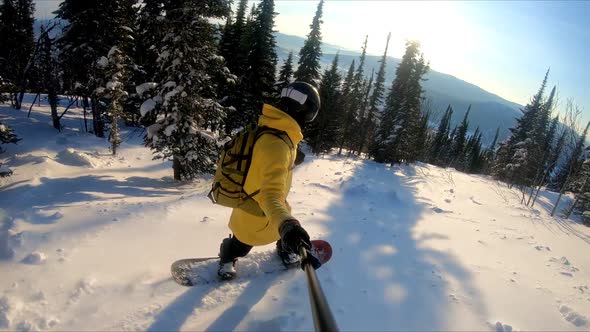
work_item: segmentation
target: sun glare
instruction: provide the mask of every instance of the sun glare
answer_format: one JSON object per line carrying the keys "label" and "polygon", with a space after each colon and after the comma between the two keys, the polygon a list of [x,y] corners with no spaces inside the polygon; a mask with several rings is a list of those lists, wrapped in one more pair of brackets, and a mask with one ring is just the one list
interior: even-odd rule
{"label": "sun glare", "polygon": [[342,45],[349,45],[352,49],[359,50],[365,35],[369,35],[369,43],[368,52],[372,54],[382,54],[387,33],[391,31],[392,35],[389,54],[396,57],[403,55],[405,40],[418,40],[426,57],[430,61],[433,68],[443,71],[450,68],[456,72],[458,66],[462,65],[457,55],[468,51],[469,47],[478,42],[474,35],[474,28],[460,12],[460,2],[426,1],[328,1],[325,5],[325,28],[323,32],[327,40],[332,40]]}

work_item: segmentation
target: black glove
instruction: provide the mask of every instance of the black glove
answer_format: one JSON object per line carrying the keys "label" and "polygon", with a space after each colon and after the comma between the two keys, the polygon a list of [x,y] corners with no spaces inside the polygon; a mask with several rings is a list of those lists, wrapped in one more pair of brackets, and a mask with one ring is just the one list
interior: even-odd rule
{"label": "black glove", "polygon": [[283,222],[279,228],[279,233],[281,237],[281,242],[283,250],[297,254],[299,254],[299,247],[302,246],[308,250],[312,249],[311,248],[311,242],[310,238],[308,234],[303,227],[301,227],[298,221],[294,219],[290,219]]}

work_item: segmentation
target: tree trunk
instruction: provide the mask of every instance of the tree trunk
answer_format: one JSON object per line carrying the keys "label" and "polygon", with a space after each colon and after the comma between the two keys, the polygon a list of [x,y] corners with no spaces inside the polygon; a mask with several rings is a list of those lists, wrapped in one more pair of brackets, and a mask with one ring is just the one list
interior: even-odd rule
{"label": "tree trunk", "polygon": [[175,155],[173,158],[173,164],[174,180],[179,181],[181,180],[181,164],[179,160]]}
{"label": "tree trunk", "polygon": [[85,132],[88,132],[87,115],[87,110],[89,107],[88,97],[84,96],[86,97],[83,97],[83,114],[84,120]]}
{"label": "tree trunk", "polygon": [[61,126],[57,108],[58,106],[58,100],[57,93],[54,88],[50,88],[49,90],[48,88],[48,99],[51,109],[51,114],[53,125],[53,127],[59,131],[61,131]]}
{"label": "tree trunk", "polygon": [[18,93],[16,92],[15,91],[12,95],[12,101],[13,107],[18,110],[21,108],[20,103],[19,105]]}
{"label": "tree trunk", "polygon": [[93,127],[95,136],[100,137],[104,137],[104,126],[98,106],[97,98],[93,96],[91,99],[91,103],[93,118]]}
{"label": "tree trunk", "polygon": [[27,118],[30,118],[30,115],[35,102],[37,101],[37,99],[38,97],[40,102],[40,93],[39,93],[37,94],[36,95],[33,101],[34,102],[32,102],[28,112]]}

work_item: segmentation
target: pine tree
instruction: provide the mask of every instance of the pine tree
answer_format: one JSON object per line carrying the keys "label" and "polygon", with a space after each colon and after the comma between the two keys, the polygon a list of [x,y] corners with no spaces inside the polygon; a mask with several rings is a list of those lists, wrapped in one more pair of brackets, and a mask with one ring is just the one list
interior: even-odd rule
{"label": "pine tree", "polygon": [[[0,154],[5,151],[1,146],[3,144],[15,144],[21,140],[12,130],[9,126],[5,125],[0,122]],[[4,177],[12,175],[12,170],[2,166],[2,164],[0,161],[0,177]]]}
{"label": "pine tree", "polygon": [[[34,13],[35,7],[32,0],[4,0],[0,8],[0,39],[1,43],[0,52],[0,75],[6,81],[10,82],[14,90],[10,91],[14,93],[13,100],[15,108],[20,109],[21,105],[22,97],[26,88],[28,76],[28,72],[34,60],[32,57],[35,44],[33,27],[34,21]],[[22,94],[17,98],[17,92]]]}
{"label": "pine tree", "polygon": [[109,100],[108,112],[107,113],[111,121],[111,126],[109,136],[109,140],[111,143],[111,152],[116,156],[117,149],[122,142],[118,125],[119,120],[122,118],[123,106],[128,95],[125,90],[125,86],[129,73],[127,65],[129,61],[128,56],[121,50],[117,46],[112,47],[104,61],[106,65],[104,69],[104,75],[106,79],[106,84],[101,90],[101,95]]}
{"label": "pine tree", "polygon": [[470,104],[464,116],[464,119],[458,127],[455,135],[452,139],[452,149],[450,153],[452,162],[451,163],[452,167],[456,167],[460,170],[463,170],[466,138],[467,133],[469,124],[468,118],[471,108]]}
{"label": "pine tree", "polygon": [[579,176],[575,180],[572,186],[574,189],[575,197],[575,201],[573,206],[578,214],[580,215],[583,222],[586,226],[590,226],[590,159],[586,159],[582,164]]}
{"label": "pine tree", "polygon": [[278,98],[275,87],[275,74],[277,61],[275,36],[273,32],[275,12],[274,11],[274,0],[262,0],[257,7],[253,5],[251,14],[246,22],[245,29],[241,42],[247,55],[243,75],[238,77],[239,83],[235,90],[224,105],[233,106],[230,110],[225,121],[226,135],[234,130],[256,121],[262,108],[263,103],[273,104]]}
{"label": "pine tree", "polygon": [[368,107],[368,113],[366,118],[360,126],[361,129],[360,140],[359,155],[363,150],[367,142],[372,142],[375,129],[381,117],[381,113],[379,108],[382,104],[383,100],[385,77],[385,72],[388,48],[391,35],[389,32],[387,39],[384,53],[379,62],[380,64],[373,88]]}
{"label": "pine tree", "polygon": [[157,70],[158,47],[164,35],[161,22],[164,20],[164,8],[170,0],[143,0],[143,5],[137,15],[137,39],[135,57],[135,62],[143,70],[143,81],[153,81],[156,79],[155,74]]}
{"label": "pine tree", "polygon": [[522,111],[523,115],[518,119],[515,127],[510,129],[511,135],[506,142],[502,143],[498,152],[498,157],[495,162],[492,171],[497,178],[507,181],[511,184],[528,185],[532,183],[534,175],[536,169],[535,165],[538,160],[536,151],[534,151],[535,146],[543,144],[544,138],[541,142],[535,141],[534,135],[539,131],[546,132],[546,129],[541,129],[543,123],[546,124],[543,100],[544,93],[547,83],[549,72],[548,70],[538,91]]}
{"label": "pine tree", "polygon": [[276,82],[277,91],[280,95],[281,90],[293,81],[293,52],[291,51],[288,56],[288,58],[284,61],[283,65],[280,70],[279,77],[277,83]]}
{"label": "pine tree", "polygon": [[220,42],[220,55],[225,58],[227,66],[233,74],[239,77],[244,74],[246,67],[246,63],[248,44],[246,44],[247,24],[246,12],[248,0],[240,0],[238,4],[235,20],[232,23],[231,16],[228,17]]}
{"label": "pine tree", "polygon": [[90,1],[64,0],[57,12],[57,17],[66,20],[69,24],[64,28],[65,33],[59,38],[58,42],[61,48],[61,59],[69,69],[70,78],[74,83],[75,91],[70,91],[86,98],[90,97],[92,101],[93,127],[95,135],[99,137],[104,137],[104,109],[99,108],[97,88],[103,85],[105,79],[100,76],[103,64],[98,61],[105,56],[113,46],[117,46],[126,54],[130,54],[134,46],[133,30],[131,21],[135,14],[134,4],[137,0],[120,0],[112,1],[102,0]]}
{"label": "pine tree", "polygon": [[43,89],[47,93],[51,111],[51,115],[54,129],[61,130],[60,118],[59,118],[57,110],[59,100],[58,97],[59,85],[58,76],[59,68],[54,48],[54,42],[50,37],[47,29],[43,28],[41,32],[41,39],[38,62],[39,66],[38,70]]}
{"label": "pine tree", "polygon": [[204,2],[195,0],[181,0],[170,3],[166,10],[166,16],[162,23],[166,33],[161,46],[158,59],[159,71],[156,76],[161,77],[158,94],[154,97],[146,100],[142,105],[142,116],[155,111],[158,115],[158,121],[149,127],[145,140],[146,145],[152,149],[158,158],[173,160],[174,179],[190,179],[200,173],[212,172],[217,155],[217,141],[212,131],[217,130],[222,123],[225,111],[217,101],[218,83],[230,78],[229,70],[224,65],[224,59],[217,54],[215,35],[216,31],[210,20],[223,18],[229,14],[229,2],[221,0]]}
{"label": "pine tree", "polygon": [[500,128],[498,127],[496,131],[493,139],[489,146],[485,149],[482,155],[483,161],[482,172],[485,174],[489,174],[491,166],[496,156],[496,147],[499,136]]}
{"label": "pine tree", "polygon": [[[156,76],[158,69],[158,52],[165,34],[162,23],[165,18],[165,9],[171,0],[142,0],[143,6],[139,7],[136,17],[134,28],[137,36],[135,42],[135,50],[128,54],[135,65],[134,70],[130,72],[127,85],[132,88],[126,90],[129,94],[125,104],[124,113],[128,125],[140,125],[149,126],[155,122],[155,116],[150,116],[142,117],[138,111],[147,94],[154,93],[148,88],[155,86],[155,82],[160,79]],[[152,82],[150,84],[136,87],[145,82]]]}
{"label": "pine tree", "polygon": [[[356,71],[353,74],[350,81],[344,81],[343,101],[344,123],[339,152],[339,155],[344,147],[348,148],[348,154],[350,155],[355,144],[355,137],[353,133],[359,125],[359,121],[362,114],[360,114],[363,104],[364,97],[366,93],[367,83],[364,78],[364,65],[366,57],[366,52],[368,40],[368,35],[364,42],[362,51]],[[353,66],[351,63],[351,69]]]}
{"label": "pine tree", "polygon": [[428,65],[419,51],[419,43],[415,41],[406,42],[406,51],[396,71],[396,77],[393,83],[386,101],[383,118],[378,132],[375,153],[375,160],[379,162],[386,162],[395,163],[404,162],[409,163],[415,161],[419,152],[418,142],[421,113],[422,90],[420,82],[428,70]]}
{"label": "pine tree", "polygon": [[421,117],[418,128],[416,142],[417,152],[416,156],[417,160],[425,160],[428,151],[429,127],[429,122],[431,115],[431,111],[427,111],[420,115]]}
{"label": "pine tree", "polygon": [[328,152],[337,145],[341,122],[339,109],[341,93],[340,88],[341,76],[338,71],[338,67],[339,55],[337,54],[334,58],[330,69],[326,69],[323,75],[320,86],[319,92],[322,105],[320,112],[314,122],[312,122],[306,130],[305,137],[314,154],[319,154]]}
{"label": "pine tree", "polygon": [[339,142],[339,147],[338,154],[341,155],[346,140],[346,136],[350,128],[353,124],[354,118],[354,113],[350,111],[351,107],[350,105],[353,98],[353,90],[352,88],[354,80],[355,64],[354,58],[350,66],[346,77],[343,83],[342,90],[342,94],[340,100],[340,106],[342,114],[341,119],[341,126],[342,130],[338,138]]}
{"label": "pine tree", "polygon": [[444,146],[446,146],[449,140],[450,126],[451,119],[453,110],[449,104],[444,114],[439,123],[438,129],[434,137],[430,150],[430,162],[436,165],[442,165],[441,158]]}
{"label": "pine tree", "polygon": [[482,134],[480,131],[479,127],[477,127],[473,135],[469,136],[466,142],[461,165],[458,167],[468,173],[479,173],[484,165],[484,156],[482,153],[482,146],[481,144]]}
{"label": "pine tree", "polygon": [[298,68],[294,74],[296,81],[301,81],[309,83],[317,87],[319,85],[320,73],[321,68],[320,61],[322,55],[321,44],[321,36],[320,27],[324,0],[320,0],[316,13],[310,26],[311,30],[299,54]]}
{"label": "pine tree", "polygon": [[569,189],[568,184],[569,180],[577,175],[581,167],[582,161],[583,163],[582,157],[584,149],[585,143],[590,125],[589,121],[584,130],[578,139],[575,145],[571,151],[566,159],[566,162],[561,165],[551,182],[550,187],[557,190],[563,188],[566,190]]}

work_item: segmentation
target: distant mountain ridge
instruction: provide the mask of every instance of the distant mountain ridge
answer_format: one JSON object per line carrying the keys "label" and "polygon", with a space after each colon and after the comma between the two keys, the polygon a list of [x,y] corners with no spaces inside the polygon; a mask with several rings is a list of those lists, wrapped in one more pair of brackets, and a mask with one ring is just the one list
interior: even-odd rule
{"label": "distant mountain ridge", "polygon": [[[483,89],[475,85],[448,74],[442,73],[431,69],[428,73],[424,82],[425,97],[431,100],[433,110],[439,117],[432,120],[436,125],[449,103],[453,108],[452,126],[458,123],[462,120],[469,105],[473,105],[469,116],[470,124],[470,131],[474,131],[478,125],[484,134],[484,141],[489,143],[493,138],[496,128],[500,127],[500,139],[506,138],[509,134],[509,128],[515,124],[515,119],[520,116],[522,106]],[[340,67],[342,72],[346,71],[353,59],[358,59],[361,51],[351,51],[332,44],[322,43],[322,49],[324,54],[322,58],[322,67],[325,68],[329,66],[336,52],[340,51]],[[277,52],[280,59],[279,66],[292,49],[294,55],[294,65],[297,65],[298,53],[304,42],[304,38],[276,32]],[[395,70],[400,62],[398,58],[388,57],[386,69],[386,89],[389,89],[395,76]],[[378,72],[380,56],[367,55],[365,62],[365,73],[369,76],[372,69]],[[428,58],[428,54],[424,55]]]}

